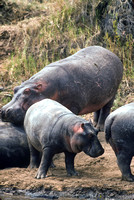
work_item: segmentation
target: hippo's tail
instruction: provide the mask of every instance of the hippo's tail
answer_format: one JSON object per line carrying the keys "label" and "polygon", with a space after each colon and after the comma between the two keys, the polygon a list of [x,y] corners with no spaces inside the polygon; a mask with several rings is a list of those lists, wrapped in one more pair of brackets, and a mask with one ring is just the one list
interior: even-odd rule
{"label": "hippo's tail", "polygon": [[112,117],[108,117],[105,122],[104,130],[105,134],[105,139],[108,144],[110,137],[111,139],[111,127],[113,123],[114,119],[114,117],[110,118]]}

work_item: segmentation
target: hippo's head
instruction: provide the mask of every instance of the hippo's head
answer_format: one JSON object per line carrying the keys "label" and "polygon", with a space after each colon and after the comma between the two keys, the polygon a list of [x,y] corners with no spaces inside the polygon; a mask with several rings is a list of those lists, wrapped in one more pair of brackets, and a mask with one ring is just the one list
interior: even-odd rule
{"label": "hippo's head", "polygon": [[2,107],[1,112],[1,116],[2,120],[6,122],[10,122],[15,124],[18,125],[22,125],[23,123],[25,114],[27,110],[30,106],[36,102],[37,102],[43,99],[42,88],[42,84],[30,84],[27,86],[26,84],[23,84],[20,86],[15,87],[14,91],[14,95],[12,99],[9,103]]}
{"label": "hippo's head", "polygon": [[104,150],[99,141],[97,137],[97,133],[98,133],[96,129],[95,129],[91,123],[83,123],[79,125],[76,125],[74,128],[74,134],[71,141],[71,147],[74,153],[77,153],[83,151],[88,155],[92,157],[97,157],[103,154],[104,152]]}

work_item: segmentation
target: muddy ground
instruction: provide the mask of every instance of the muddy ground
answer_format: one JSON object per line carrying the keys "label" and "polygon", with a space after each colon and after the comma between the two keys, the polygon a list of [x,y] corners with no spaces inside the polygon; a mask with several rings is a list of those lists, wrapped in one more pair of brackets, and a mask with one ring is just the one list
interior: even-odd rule
{"label": "muddy ground", "polygon": [[[86,155],[82,151],[82,153],[77,154],[75,161],[75,167],[79,174],[79,176],[75,177],[67,177],[65,167],[64,158],[63,154],[58,154],[54,160],[56,167],[49,170],[48,177],[44,179],[35,179],[34,177],[38,169],[20,168],[12,168],[8,169],[0,170],[0,193],[4,193],[21,194],[25,194],[29,191],[32,194],[38,193],[40,197],[46,195],[50,198],[57,198],[62,196],[67,197],[83,198],[87,198],[92,199],[93,197],[96,199],[111,198],[115,198],[119,199],[120,195],[134,194],[134,182],[121,181],[121,173],[118,168],[115,155],[109,144],[108,145],[105,141],[104,133],[102,131],[98,136],[106,152],[101,156],[97,158],[92,158]],[[134,165],[132,160],[131,168],[134,174]]]}

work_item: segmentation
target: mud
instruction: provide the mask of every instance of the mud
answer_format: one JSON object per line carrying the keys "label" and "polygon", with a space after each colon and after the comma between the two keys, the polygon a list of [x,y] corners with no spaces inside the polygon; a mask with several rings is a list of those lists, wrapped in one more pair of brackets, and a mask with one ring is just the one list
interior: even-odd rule
{"label": "mud", "polygon": [[[34,179],[37,169],[21,168],[13,168],[0,170],[0,194],[9,194],[13,196],[17,195],[28,196],[36,199],[37,197],[41,198],[54,199],[61,198],[59,199],[68,198],[73,198],[96,199],[134,199],[134,182],[121,181],[121,173],[118,168],[115,155],[109,144],[105,142],[104,134],[102,131],[98,136],[106,152],[101,156],[97,158],[92,158],[82,153],[77,154],[75,161],[75,167],[80,176],[73,177],[67,177],[66,172],[64,160],[64,154],[59,154],[54,158],[55,168],[51,168],[48,173],[48,177],[44,179]],[[134,172],[134,166],[132,160],[131,167],[133,174]]]}

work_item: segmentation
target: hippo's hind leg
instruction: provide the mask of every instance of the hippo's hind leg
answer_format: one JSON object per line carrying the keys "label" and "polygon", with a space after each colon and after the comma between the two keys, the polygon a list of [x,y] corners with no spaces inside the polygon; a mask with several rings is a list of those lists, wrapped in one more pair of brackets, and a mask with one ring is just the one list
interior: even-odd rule
{"label": "hippo's hind leg", "polygon": [[132,161],[132,156],[128,156],[128,152],[126,153],[127,152],[122,152],[120,153],[119,153],[115,156],[117,156],[117,163],[122,174],[122,180],[133,182],[134,180],[134,175],[132,175],[130,167],[131,159]]}
{"label": "hippo's hind leg", "polygon": [[100,112],[100,111],[99,109],[98,111],[94,112],[94,118],[93,121],[94,119],[93,124],[96,128],[99,118]]}
{"label": "hippo's hind leg", "polygon": [[35,178],[36,178],[38,179],[47,177],[47,173],[48,169],[50,166],[52,162],[52,159],[54,155],[52,152],[51,148],[47,147],[45,148],[43,148],[42,156],[41,160],[40,165]]}
{"label": "hippo's hind leg", "polygon": [[105,120],[109,114],[110,112],[110,110],[113,104],[115,97],[115,95],[104,107],[99,110],[95,112],[94,117],[95,122],[96,126],[95,127],[100,131],[104,131],[104,126]]}
{"label": "hippo's hind leg", "polygon": [[75,153],[65,152],[65,161],[67,173],[68,176],[73,176],[74,175],[75,176],[79,174],[75,171],[74,166],[74,159],[76,155]]}
{"label": "hippo's hind leg", "polygon": [[31,144],[28,138],[28,143],[30,151],[30,163],[29,167],[32,168],[38,168],[40,163],[40,152],[35,149]]}

